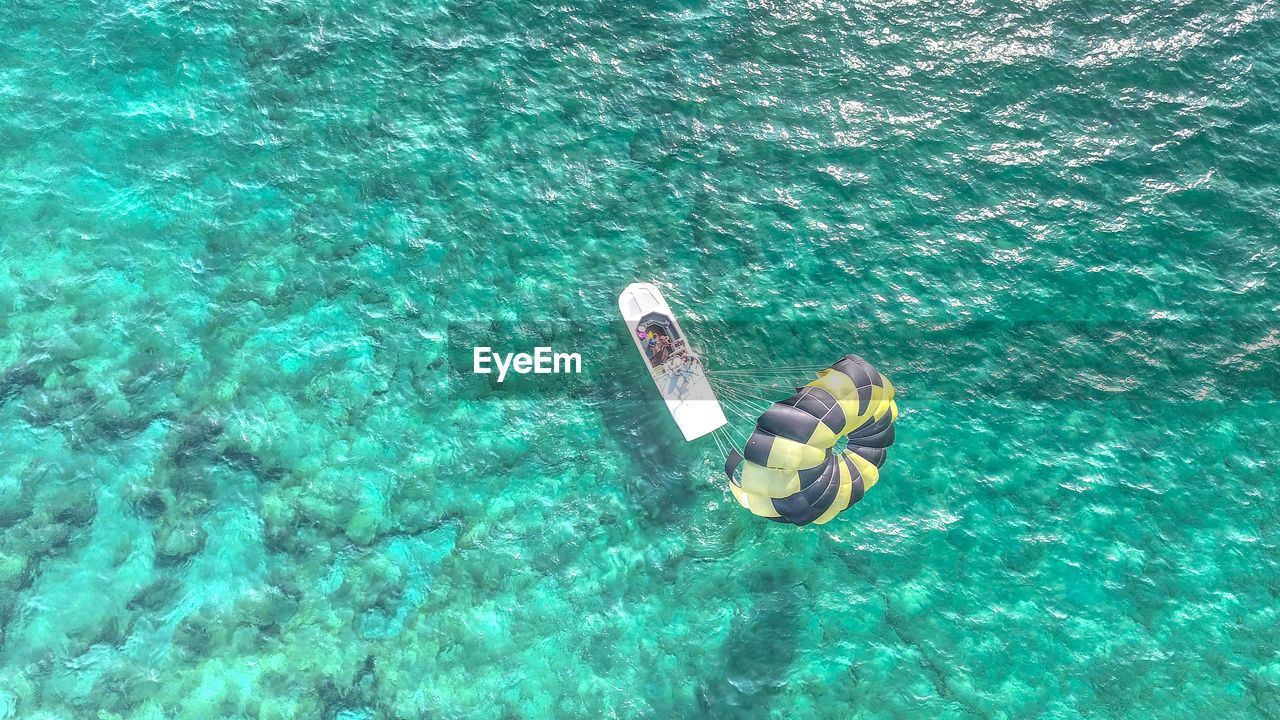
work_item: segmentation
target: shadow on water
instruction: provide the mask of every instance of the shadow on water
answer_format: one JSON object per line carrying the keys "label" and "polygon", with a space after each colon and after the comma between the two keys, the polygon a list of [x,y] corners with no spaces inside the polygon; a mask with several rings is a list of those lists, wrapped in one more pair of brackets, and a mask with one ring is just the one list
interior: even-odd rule
{"label": "shadow on water", "polygon": [[591,390],[591,403],[599,409],[604,425],[617,447],[626,458],[629,470],[623,475],[626,491],[633,500],[638,513],[659,524],[678,523],[696,502],[697,483],[693,481],[692,468],[699,467],[703,447],[700,442],[686,443],[666,408],[652,381],[631,351],[615,355],[601,371]]}
{"label": "shadow on water", "polygon": [[700,705],[706,718],[761,718],[769,716],[772,699],[785,686],[788,673],[798,653],[803,618],[806,613],[807,594],[792,571],[755,572],[749,584],[754,588],[752,605],[737,610],[723,648],[722,674],[703,683],[698,694]]}

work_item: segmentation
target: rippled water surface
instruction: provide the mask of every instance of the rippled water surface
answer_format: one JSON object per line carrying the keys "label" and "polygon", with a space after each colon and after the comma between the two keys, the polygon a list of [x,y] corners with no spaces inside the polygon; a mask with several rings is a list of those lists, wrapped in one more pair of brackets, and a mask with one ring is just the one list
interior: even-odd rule
{"label": "rippled water surface", "polygon": [[[1085,2],[331,2],[13,1],[0,17],[0,718],[163,718],[1274,718],[1280,715],[1280,519],[1275,501],[1280,383],[1280,240],[1280,28],[1275,0]],[[895,381],[903,414],[882,482],[832,524],[796,530],[751,517],[724,491],[714,442],[684,443],[657,400],[615,314],[616,293],[632,280],[657,280],[712,363],[729,368],[827,362],[849,351],[867,357]],[[481,341],[518,351],[548,338],[583,355],[584,375],[501,384],[468,373],[467,352]]]}

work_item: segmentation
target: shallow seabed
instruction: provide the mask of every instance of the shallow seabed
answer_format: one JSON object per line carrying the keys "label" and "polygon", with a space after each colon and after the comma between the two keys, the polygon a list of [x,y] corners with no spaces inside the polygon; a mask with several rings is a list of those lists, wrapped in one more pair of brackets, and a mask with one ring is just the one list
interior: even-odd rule
{"label": "shallow seabed", "polygon": [[[1276,269],[1280,220],[1280,27],[1275,0],[964,2],[332,2],[14,1],[0,15],[0,719],[19,718],[936,718],[1274,718],[1280,715],[1280,560],[1275,482],[1280,431]],[[615,295],[631,280],[660,282],[710,361],[727,368],[822,362],[856,351],[895,380],[903,415],[880,485],[831,525],[798,530],[750,517],[722,488],[714,442],[682,443],[615,320]],[[545,336],[583,355],[585,374],[500,384],[466,373],[473,340],[521,351]]]}

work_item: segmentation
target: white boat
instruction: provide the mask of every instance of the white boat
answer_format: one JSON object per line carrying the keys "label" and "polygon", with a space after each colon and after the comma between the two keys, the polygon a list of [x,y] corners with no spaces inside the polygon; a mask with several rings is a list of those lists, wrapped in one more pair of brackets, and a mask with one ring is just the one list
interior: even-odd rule
{"label": "white boat", "polygon": [[701,360],[656,286],[649,283],[632,283],[619,296],[619,308],[632,338],[668,409],[688,442],[714,431],[728,423],[724,412],[705,374]]}

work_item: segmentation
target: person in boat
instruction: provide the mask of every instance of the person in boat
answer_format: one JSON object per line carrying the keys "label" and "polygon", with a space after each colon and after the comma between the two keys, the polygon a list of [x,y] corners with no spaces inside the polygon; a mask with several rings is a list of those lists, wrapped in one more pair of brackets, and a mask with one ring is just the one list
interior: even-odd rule
{"label": "person in boat", "polygon": [[677,356],[671,359],[667,366],[669,381],[665,394],[669,395],[673,394],[682,399],[687,392],[689,381],[693,373],[693,358],[686,354]]}
{"label": "person in boat", "polygon": [[658,341],[658,351],[655,357],[655,361],[660,364],[665,362],[670,356],[673,348],[670,337],[664,334],[659,336]]}
{"label": "person in boat", "polygon": [[647,333],[647,339],[645,342],[646,353],[648,358],[653,359],[658,351],[658,345],[659,345],[656,333],[651,331]]}
{"label": "person in boat", "polygon": [[680,371],[681,377],[679,392],[681,396],[687,393],[691,378],[695,371],[695,360],[693,356],[686,354]]}
{"label": "person in boat", "polygon": [[681,364],[678,358],[670,358],[663,366],[668,383],[663,395],[671,395],[675,393],[676,387],[680,378],[680,370]]}

